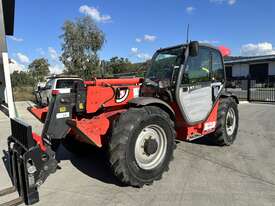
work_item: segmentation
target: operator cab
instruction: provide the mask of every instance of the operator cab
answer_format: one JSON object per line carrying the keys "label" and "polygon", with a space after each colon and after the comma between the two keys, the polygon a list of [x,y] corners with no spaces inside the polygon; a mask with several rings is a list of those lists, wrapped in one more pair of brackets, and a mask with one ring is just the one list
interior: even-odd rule
{"label": "operator cab", "polygon": [[176,104],[181,112],[182,116],[187,123],[191,125],[196,124],[205,120],[211,112],[214,105],[221,93],[225,80],[225,75],[223,59],[221,52],[216,48],[206,44],[200,44],[197,42],[192,42],[189,44],[182,45],[158,50],[152,58],[151,66],[146,75],[141,90],[141,96],[149,96],[159,98],[171,105],[176,102]]}

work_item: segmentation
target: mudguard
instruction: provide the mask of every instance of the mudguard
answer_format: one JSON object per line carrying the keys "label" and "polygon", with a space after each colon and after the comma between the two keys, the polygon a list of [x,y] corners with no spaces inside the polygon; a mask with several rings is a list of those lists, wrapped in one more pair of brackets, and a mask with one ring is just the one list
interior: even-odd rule
{"label": "mudguard", "polygon": [[232,93],[228,91],[224,90],[221,94],[220,97],[222,98],[226,98],[231,97],[235,100],[238,105],[239,103],[239,101],[237,96]]}
{"label": "mudguard", "polygon": [[175,119],[175,113],[171,106],[169,104],[162,100],[157,98],[151,97],[137,97],[139,98],[135,98],[129,101],[129,105],[132,106],[149,106],[147,105],[157,106],[164,110],[165,111],[170,115],[171,119]]}

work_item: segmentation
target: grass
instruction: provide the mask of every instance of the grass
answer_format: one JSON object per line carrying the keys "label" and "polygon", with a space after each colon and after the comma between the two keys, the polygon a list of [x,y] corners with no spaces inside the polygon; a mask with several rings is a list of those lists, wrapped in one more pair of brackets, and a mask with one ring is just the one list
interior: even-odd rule
{"label": "grass", "polygon": [[33,88],[31,86],[28,86],[24,87],[14,87],[13,90],[14,101],[34,101],[35,99],[35,98],[33,94]]}

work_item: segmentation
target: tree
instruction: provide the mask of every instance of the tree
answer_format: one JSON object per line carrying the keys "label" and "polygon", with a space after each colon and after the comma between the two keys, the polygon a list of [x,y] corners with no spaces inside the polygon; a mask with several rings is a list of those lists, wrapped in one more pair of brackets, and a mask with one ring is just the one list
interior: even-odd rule
{"label": "tree", "polygon": [[12,87],[16,87],[29,86],[33,85],[34,82],[32,77],[30,73],[29,72],[19,71],[21,72],[17,71],[14,71],[11,75],[11,79]]}
{"label": "tree", "polygon": [[121,57],[120,58],[116,56],[116,57],[111,58],[106,65],[106,69],[105,70],[109,71],[109,73],[117,74],[120,73],[127,72],[131,70],[132,64],[129,60],[130,59]]}
{"label": "tree", "polygon": [[98,55],[98,52],[102,47],[105,41],[105,36],[103,32],[99,29],[93,20],[89,16],[85,16],[76,20],[76,22],[68,21],[65,22],[62,28],[64,33],[60,36],[63,41],[62,46],[62,50],[63,52],[60,59],[65,66],[65,73],[78,75],[85,79],[89,79],[100,74],[100,63]]}
{"label": "tree", "polygon": [[38,58],[40,59],[35,59],[28,67],[30,73],[34,81],[34,83],[45,81],[45,76],[49,75],[50,73],[49,66],[50,66],[47,59],[43,58]]}

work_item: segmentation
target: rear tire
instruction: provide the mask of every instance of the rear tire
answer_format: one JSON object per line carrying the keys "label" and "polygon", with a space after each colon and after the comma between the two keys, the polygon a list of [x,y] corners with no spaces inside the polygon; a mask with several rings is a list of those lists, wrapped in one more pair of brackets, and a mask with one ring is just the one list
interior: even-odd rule
{"label": "rear tire", "polygon": [[230,98],[223,98],[220,100],[220,104],[218,110],[218,114],[217,121],[216,130],[213,134],[213,137],[210,138],[213,139],[215,144],[222,146],[229,146],[233,144],[236,138],[238,129],[239,122],[239,118],[237,105],[236,101],[232,98],[228,97]]}
{"label": "rear tire", "polygon": [[153,183],[153,181],[161,179],[163,172],[168,171],[169,167],[169,164],[173,157],[173,151],[175,148],[175,139],[176,133],[174,127],[174,123],[166,112],[159,108],[154,106],[147,106],[140,108],[131,108],[120,116],[118,120],[113,124],[112,136],[109,142],[109,158],[112,170],[115,176],[123,183],[127,185],[131,185],[137,187],[141,187],[145,184],[149,185]]}

